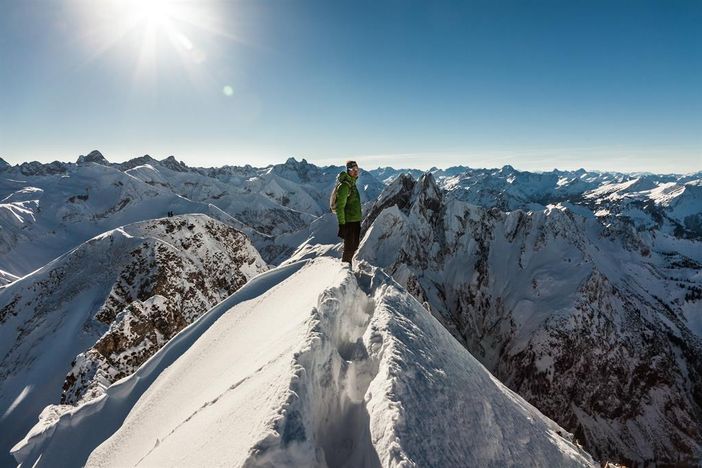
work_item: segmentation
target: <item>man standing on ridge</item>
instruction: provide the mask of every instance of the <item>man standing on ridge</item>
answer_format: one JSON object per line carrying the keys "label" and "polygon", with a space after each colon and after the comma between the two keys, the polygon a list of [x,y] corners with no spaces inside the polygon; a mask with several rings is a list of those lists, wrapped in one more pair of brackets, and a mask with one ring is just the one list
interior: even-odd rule
{"label": "man standing on ridge", "polygon": [[347,262],[351,265],[353,256],[358,247],[360,240],[360,228],[362,216],[360,195],[356,186],[356,182],[360,171],[359,167],[355,161],[346,161],[346,171],[341,172],[337,179],[336,202],[336,211],[339,227],[338,236],[344,239],[344,249],[342,259],[343,262]]}

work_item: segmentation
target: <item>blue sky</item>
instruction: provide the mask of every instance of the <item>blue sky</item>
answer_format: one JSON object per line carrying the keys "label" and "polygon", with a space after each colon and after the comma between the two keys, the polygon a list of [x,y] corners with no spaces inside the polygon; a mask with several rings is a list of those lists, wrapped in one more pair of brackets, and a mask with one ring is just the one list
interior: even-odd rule
{"label": "blue sky", "polygon": [[9,162],[71,160],[96,148],[114,162],[145,154],[160,158],[173,154],[190,165],[267,164],[293,156],[323,165],[354,158],[367,168],[387,165],[424,168],[462,164],[477,167],[499,167],[505,164],[528,170],[589,168],[630,171],[685,172],[702,170],[702,1],[451,1],[163,0],[0,0],[0,156]]}

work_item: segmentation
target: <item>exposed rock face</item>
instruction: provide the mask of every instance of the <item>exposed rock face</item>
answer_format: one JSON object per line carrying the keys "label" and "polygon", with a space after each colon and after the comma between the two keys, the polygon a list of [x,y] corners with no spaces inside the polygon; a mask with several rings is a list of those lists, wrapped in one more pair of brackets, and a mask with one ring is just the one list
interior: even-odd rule
{"label": "exposed rock face", "polygon": [[[177,333],[207,310],[240,288],[252,275],[264,270],[265,265],[244,235],[230,227],[204,217],[185,216],[139,223],[144,232],[160,232],[165,242],[145,242],[129,253],[131,260],[122,269],[105,302],[95,315],[97,320],[109,326],[109,330],[96,342],[94,347],[77,357],[63,387],[61,404],[74,404],[93,397],[114,381],[129,375]],[[213,241],[218,248],[212,248]]]}
{"label": "exposed rock face", "polygon": [[504,212],[469,204],[440,191],[431,173],[414,182],[409,176],[396,179],[370,210],[366,236],[357,256],[386,269],[437,316],[452,333],[501,380],[577,437],[597,459],[632,463],[685,461],[699,463],[702,446],[702,332],[693,325],[702,315],[702,304],[691,291],[699,290],[702,244],[692,248],[688,241],[676,239],[656,230],[638,231],[625,221],[605,227],[597,219],[578,216],[561,204],[541,210]]}

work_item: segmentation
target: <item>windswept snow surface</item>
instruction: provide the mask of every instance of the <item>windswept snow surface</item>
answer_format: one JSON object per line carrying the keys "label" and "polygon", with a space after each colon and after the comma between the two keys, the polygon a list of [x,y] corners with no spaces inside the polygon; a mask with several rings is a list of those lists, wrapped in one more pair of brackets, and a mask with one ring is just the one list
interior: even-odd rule
{"label": "windswept snow surface", "polygon": [[491,376],[423,307],[387,275],[365,264],[355,275],[335,259],[321,258],[289,264],[261,274],[176,336],[133,375],[111,386],[103,397],[86,404],[47,427],[37,426],[12,451],[21,466],[248,466],[483,466],[487,465],[564,466],[592,466],[594,461],[570,440],[571,436]]}

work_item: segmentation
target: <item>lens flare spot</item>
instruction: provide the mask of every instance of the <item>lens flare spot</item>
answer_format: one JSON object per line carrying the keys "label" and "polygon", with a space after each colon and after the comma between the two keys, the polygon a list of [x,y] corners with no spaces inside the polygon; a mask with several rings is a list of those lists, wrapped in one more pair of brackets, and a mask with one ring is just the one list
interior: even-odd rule
{"label": "lens flare spot", "polygon": [[233,96],[234,92],[233,88],[231,86],[227,85],[225,85],[222,90],[222,91],[225,96],[229,97]]}

